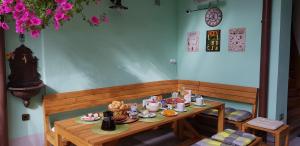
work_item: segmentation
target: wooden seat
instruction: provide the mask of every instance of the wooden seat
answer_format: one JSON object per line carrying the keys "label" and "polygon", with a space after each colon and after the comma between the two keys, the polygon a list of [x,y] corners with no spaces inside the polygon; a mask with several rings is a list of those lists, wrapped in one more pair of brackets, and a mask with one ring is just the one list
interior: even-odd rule
{"label": "wooden seat", "polygon": [[[221,84],[196,81],[184,80],[179,80],[178,83],[178,87],[181,88],[192,90],[194,94],[203,95],[201,96],[209,97],[213,99],[220,99],[237,102],[239,103],[248,104],[252,106],[252,117],[249,119],[239,122],[229,120],[225,120],[226,124],[230,124],[235,126],[238,130],[242,130],[242,124],[253,118],[255,118],[257,114],[257,102],[258,90],[257,88],[232,85]],[[203,118],[210,119],[217,119],[213,116],[209,116],[204,114],[201,114],[199,120],[198,119],[199,122],[204,121]],[[216,129],[212,130],[211,126],[207,125],[202,127],[211,132],[214,133],[216,132]],[[213,122],[209,122],[210,125]]]}

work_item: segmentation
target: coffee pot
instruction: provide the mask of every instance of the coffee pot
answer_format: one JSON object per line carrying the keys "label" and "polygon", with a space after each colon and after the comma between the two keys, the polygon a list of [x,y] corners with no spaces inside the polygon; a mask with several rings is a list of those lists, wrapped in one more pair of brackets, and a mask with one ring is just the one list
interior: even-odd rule
{"label": "coffee pot", "polygon": [[116,127],[115,123],[113,119],[113,112],[111,111],[107,111],[103,113],[103,119],[101,127],[102,130],[108,131],[112,131],[116,129]]}

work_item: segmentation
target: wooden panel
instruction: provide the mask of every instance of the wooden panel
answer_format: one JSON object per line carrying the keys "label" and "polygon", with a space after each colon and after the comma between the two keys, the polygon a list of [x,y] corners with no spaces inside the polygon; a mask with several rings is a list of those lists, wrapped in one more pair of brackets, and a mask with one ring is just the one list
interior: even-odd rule
{"label": "wooden panel", "polygon": [[146,96],[157,95],[168,93],[172,92],[177,91],[177,81],[172,80],[168,81],[162,81],[146,83],[118,86],[88,90],[56,94],[48,95],[44,97],[44,101],[45,115],[49,115],[57,113],[71,111],[75,110],[88,108],[102,105],[107,104],[114,100],[122,100],[142,98]]}

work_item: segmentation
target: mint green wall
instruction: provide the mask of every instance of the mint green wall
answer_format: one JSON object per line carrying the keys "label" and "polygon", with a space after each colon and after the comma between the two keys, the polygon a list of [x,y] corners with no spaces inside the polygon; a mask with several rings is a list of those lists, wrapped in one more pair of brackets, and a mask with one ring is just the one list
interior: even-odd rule
{"label": "mint green wall", "polygon": [[284,120],[286,120],[287,110],[288,86],[289,71],[290,43],[291,26],[292,6],[292,0],[273,0],[273,7],[272,24],[271,33],[272,31],[271,46],[270,71],[269,84],[269,90],[268,117],[272,119],[279,119],[281,114],[285,115]]}
{"label": "mint green wall", "polygon": [[[196,9],[197,6],[193,0],[179,0],[178,3],[178,67],[178,78],[183,79],[187,79],[211,82],[216,83],[221,83],[254,87],[259,87],[260,50],[261,32],[261,23],[260,23],[262,11],[262,0],[226,0],[224,5],[220,6],[220,8],[223,12],[223,20],[221,24],[214,28],[207,26],[204,19],[206,11],[207,10],[195,12],[187,15],[184,10],[191,9]],[[246,51],[243,53],[228,52],[228,32],[230,28],[235,28],[237,27],[243,27],[247,28],[246,41]],[[221,29],[221,52],[205,52],[206,38],[206,30]],[[187,33],[193,31],[200,31],[200,51],[195,53],[190,53],[186,51],[186,43]],[[240,105],[239,108],[247,108]],[[230,103],[228,104],[231,106],[234,104]]]}
{"label": "mint green wall", "polygon": [[[43,31],[42,37],[38,40],[32,40],[28,37],[27,44],[39,59],[40,72],[47,87],[46,93],[61,92],[86,89],[132,83],[154,81],[161,80],[176,79],[177,72],[176,65],[170,64],[168,59],[177,57],[177,44],[175,43],[177,39],[176,2],[173,0],[166,0],[162,1],[161,6],[155,6],[154,1],[127,0],[123,3],[129,6],[129,10],[121,13],[108,9],[109,1],[103,1],[101,8],[93,7],[89,8],[88,13],[93,14],[92,12],[106,12],[110,17],[110,24],[97,27],[91,27],[86,23],[81,21],[81,17],[76,16],[74,20],[65,24],[62,30],[55,32],[53,28]],[[28,136],[38,133],[43,134],[41,98],[40,96],[34,98],[32,105],[33,107],[28,109],[24,108],[21,101],[15,97],[9,96],[8,101],[10,139],[14,139],[19,137]],[[12,31],[6,32],[7,51],[12,50],[19,45],[17,36]],[[27,122],[21,122],[21,113],[29,113],[31,116],[31,120]]]}
{"label": "mint green wall", "polygon": [[[245,86],[258,87],[259,81],[260,46],[261,21],[262,4],[261,0],[226,0],[224,6],[219,7],[223,12],[223,20],[221,24],[214,28],[207,26],[204,19],[206,11],[195,12],[189,15],[185,13],[185,9],[196,9],[197,5],[191,0],[179,0],[178,17],[179,15],[178,56],[178,77],[181,79],[194,79],[198,80],[218,83],[235,84]],[[247,28],[247,34],[246,51],[243,53],[228,52],[228,32],[230,28],[235,28],[237,27],[243,27]],[[221,52],[205,52],[206,38],[206,30],[221,29]],[[187,33],[193,31],[200,31],[200,51],[196,53],[190,53],[186,51],[186,41]]]}

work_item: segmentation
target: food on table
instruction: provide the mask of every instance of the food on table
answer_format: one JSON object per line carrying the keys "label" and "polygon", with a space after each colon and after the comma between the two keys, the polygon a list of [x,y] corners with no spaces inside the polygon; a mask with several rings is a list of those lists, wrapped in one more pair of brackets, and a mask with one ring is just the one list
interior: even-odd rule
{"label": "food on table", "polygon": [[146,118],[152,118],[156,116],[156,114],[155,113],[151,113],[147,110],[142,110],[144,111],[140,111],[142,112],[138,114],[139,117]]}
{"label": "food on table", "polygon": [[114,115],[113,118],[113,120],[117,122],[126,120],[128,117],[125,115]]}
{"label": "food on table", "polygon": [[185,99],[177,97],[178,98],[167,98],[166,100],[167,104],[173,104],[180,103],[184,103],[185,101]]}
{"label": "food on table", "polygon": [[83,115],[80,119],[84,121],[96,121],[101,119],[102,115],[98,113],[90,113],[86,115]]}
{"label": "food on table", "polygon": [[144,115],[148,115],[149,113],[149,111],[147,110],[143,110],[141,113]]}
{"label": "food on table", "polygon": [[170,117],[172,116],[176,116],[178,113],[173,110],[165,110],[161,112],[162,115]]}
{"label": "food on table", "polygon": [[130,109],[130,105],[126,104],[122,101],[113,101],[112,103],[108,105],[108,109],[113,112],[114,112],[114,115],[126,115],[128,110]]}

